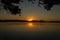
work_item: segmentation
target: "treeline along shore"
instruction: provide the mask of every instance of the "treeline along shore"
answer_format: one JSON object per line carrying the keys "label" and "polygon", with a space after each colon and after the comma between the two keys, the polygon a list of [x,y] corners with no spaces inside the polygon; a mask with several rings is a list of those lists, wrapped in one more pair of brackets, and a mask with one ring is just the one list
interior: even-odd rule
{"label": "treeline along shore", "polygon": [[60,23],[60,21],[50,21],[38,20],[26,21],[28,20],[0,20],[0,22],[40,22],[51,23]]}

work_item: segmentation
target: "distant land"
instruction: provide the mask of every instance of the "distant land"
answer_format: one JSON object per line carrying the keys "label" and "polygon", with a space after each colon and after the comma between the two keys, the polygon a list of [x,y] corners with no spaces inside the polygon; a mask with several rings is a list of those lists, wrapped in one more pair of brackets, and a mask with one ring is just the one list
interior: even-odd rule
{"label": "distant land", "polygon": [[48,23],[46,22],[53,23],[60,23],[60,21],[50,21],[38,20],[26,21],[28,20],[0,20],[0,22],[43,22]]}

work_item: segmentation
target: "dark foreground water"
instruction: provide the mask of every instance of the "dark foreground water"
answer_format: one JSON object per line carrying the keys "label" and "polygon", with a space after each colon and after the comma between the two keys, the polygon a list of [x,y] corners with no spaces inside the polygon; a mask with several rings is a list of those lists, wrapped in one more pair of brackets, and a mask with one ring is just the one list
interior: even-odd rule
{"label": "dark foreground water", "polygon": [[34,23],[30,22],[0,22],[0,40],[60,40],[60,23],[45,23],[33,22]]}

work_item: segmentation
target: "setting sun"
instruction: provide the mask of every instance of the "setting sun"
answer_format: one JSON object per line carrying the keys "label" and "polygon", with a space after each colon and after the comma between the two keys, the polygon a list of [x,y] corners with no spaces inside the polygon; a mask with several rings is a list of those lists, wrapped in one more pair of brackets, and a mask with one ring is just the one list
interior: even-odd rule
{"label": "setting sun", "polygon": [[29,18],[28,21],[32,21],[33,19],[34,18]]}

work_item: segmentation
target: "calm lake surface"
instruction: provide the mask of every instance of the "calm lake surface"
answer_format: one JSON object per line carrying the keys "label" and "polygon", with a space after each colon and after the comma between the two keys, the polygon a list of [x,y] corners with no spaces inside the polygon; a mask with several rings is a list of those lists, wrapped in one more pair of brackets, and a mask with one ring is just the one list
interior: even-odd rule
{"label": "calm lake surface", "polygon": [[60,23],[48,23],[34,22],[0,22],[0,40],[60,40]]}

